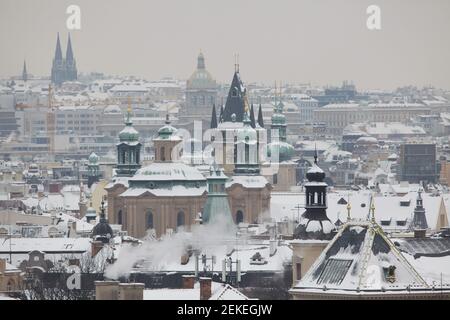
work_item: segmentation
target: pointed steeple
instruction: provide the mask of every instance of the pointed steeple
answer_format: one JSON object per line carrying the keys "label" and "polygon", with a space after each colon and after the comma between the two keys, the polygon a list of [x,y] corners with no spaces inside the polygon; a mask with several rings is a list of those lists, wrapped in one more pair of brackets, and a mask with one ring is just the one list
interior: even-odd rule
{"label": "pointed steeple", "polygon": [[57,42],[56,46],[54,59],[57,61],[62,61],[62,53],[60,41],[59,35],[59,31],[57,35]]}
{"label": "pointed steeple", "polygon": [[335,234],[336,230],[334,225],[327,216],[327,183],[324,182],[325,176],[325,172],[317,165],[317,151],[316,151],[314,164],[307,172],[306,176],[308,181],[305,185],[305,211],[302,215],[301,220],[294,233],[294,238],[301,239],[331,240]]}
{"label": "pointed steeple", "polygon": [[251,104],[250,115],[250,119],[252,128],[255,128],[256,127],[256,123],[254,114],[254,110],[253,103]]}
{"label": "pointed steeple", "polygon": [[423,200],[421,196],[421,189],[420,191],[419,189],[418,194],[416,201],[416,206],[414,210],[414,214],[411,229],[416,230],[416,229],[420,229],[424,230],[428,228],[428,225],[425,213],[425,209],[423,206]]}
{"label": "pointed steeple", "polygon": [[238,69],[236,69],[233,78],[229,91],[224,110],[223,117],[223,122],[232,122],[232,115],[235,114],[236,118],[236,122],[242,122],[246,108],[246,88],[241,80],[240,75]]}
{"label": "pointed steeple", "polygon": [[23,81],[27,81],[28,79],[28,75],[26,65],[26,61],[24,60],[22,75],[22,79]]}
{"label": "pointed steeple", "polygon": [[262,111],[262,107],[260,103],[259,105],[258,117],[257,121],[260,127],[263,128],[264,128],[264,123]]}
{"label": "pointed steeple", "polygon": [[223,115],[224,109],[223,104],[222,102],[220,109],[219,119],[219,123],[222,123],[223,121]]}
{"label": "pointed steeple", "polygon": [[66,82],[66,67],[65,60],[63,59],[60,41],[59,34],[58,32],[57,36],[57,40],[54,58],[53,60],[51,72],[51,82],[57,86],[61,85],[65,80]]}
{"label": "pointed steeple", "polygon": [[217,118],[215,104],[213,104],[212,114],[211,119],[211,129],[217,128]]}
{"label": "pointed steeple", "polygon": [[77,80],[77,72],[76,63],[73,52],[72,47],[70,33],[68,36],[68,41],[66,53],[65,66],[65,80],[68,81],[73,81]]}
{"label": "pointed steeple", "polygon": [[448,216],[445,205],[443,197],[441,195],[441,200],[439,209],[438,213],[438,217],[435,229],[438,230],[442,229],[443,228],[449,227],[449,223]]}
{"label": "pointed steeple", "polygon": [[66,61],[70,63],[74,60],[72,47],[71,43],[70,32],[68,35],[68,41],[66,53]]}

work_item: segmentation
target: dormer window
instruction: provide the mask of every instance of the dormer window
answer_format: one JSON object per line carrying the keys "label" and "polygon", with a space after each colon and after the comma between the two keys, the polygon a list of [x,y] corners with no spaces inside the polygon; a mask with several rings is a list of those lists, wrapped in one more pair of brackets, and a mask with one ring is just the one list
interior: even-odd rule
{"label": "dormer window", "polygon": [[383,267],[384,276],[387,281],[391,283],[395,282],[396,280],[396,274],[395,272],[396,268],[394,265],[390,265],[386,267]]}
{"label": "dormer window", "polygon": [[235,86],[232,90],[232,97],[238,97],[238,90]]}

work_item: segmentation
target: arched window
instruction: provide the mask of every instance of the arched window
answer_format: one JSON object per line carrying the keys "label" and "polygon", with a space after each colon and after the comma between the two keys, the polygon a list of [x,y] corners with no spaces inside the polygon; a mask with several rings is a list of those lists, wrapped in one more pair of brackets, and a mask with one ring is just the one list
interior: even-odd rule
{"label": "arched window", "polygon": [[153,229],[154,227],[154,225],[153,214],[151,210],[148,210],[146,214],[146,219],[145,221],[146,225],[146,229]]}
{"label": "arched window", "polygon": [[240,210],[239,209],[236,213],[236,224],[242,223],[244,220],[243,212]]}
{"label": "arched window", "polygon": [[161,155],[160,153],[161,159],[161,161],[165,161],[165,147],[161,147],[161,153],[160,151]]}
{"label": "arched window", "polygon": [[181,227],[185,225],[185,215],[183,211],[179,211],[177,215],[177,228]]}
{"label": "arched window", "polygon": [[123,217],[122,210],[119,210],[117,217],[117,223],[121,225],[123,224]]}

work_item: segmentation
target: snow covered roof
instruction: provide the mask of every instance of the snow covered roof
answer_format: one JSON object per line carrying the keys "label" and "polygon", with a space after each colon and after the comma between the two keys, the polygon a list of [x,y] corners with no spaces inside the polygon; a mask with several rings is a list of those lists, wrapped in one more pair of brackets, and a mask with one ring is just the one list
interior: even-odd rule
{"label": "snow covered roof", "polygon": [[241,185],[245,188],[264,188],[268,183],[267,179],[263,176],[257,175],[259,176],[254,176],[234,175],[236,176],[232,176],[230,180],[226,183],[226,188],[228,188],[236,184],[240,184]]}
{"label": "snow covered roof", "polygon": [[10,253],[10,246],[13,253],[28,253],[35,250],[44,252],[45,253],[61,253],[84,252],[90,249],[91,245],[91,238],[11,238],[6,241],[0,241],[0,254]]}
{"label": "snow covered roof", "polygon": [[150,90],[146,87],[141,85],[128,84],[124,85],[125,84],[119,84],[121,85],[116,85],[108,90],[111,92],[147,92]]}
{"label": "snow covered roof", "polygon": [[[212,241],[208,242],[202,244],[203,248],[200,254],[204,253],[209,256],[214,255],[219,263],[226,258],[231,257],[234,262],[238,258],[241,262],[241,272],[254,272],[258,271],[279,272],[284,270],[284,265],[292,259],[292,250],[288,247],[287,243],[282,243],[276,247],[275,254],[270,255],[271,251],[268,241],[250,241],[246,244],[242,241],[232,241],[237,244],[233,246]],[[161,249],[155,247],[153,251],[158,258],[157,261],[150,261],[148,252],[143,252],[142,261],[138,270],[142,271],[175,272],[195,272],[195,258],[193,257],[185,264],[180,264],[180,256],[176,252],[181,250],[177,247],[172,248],[167,241],[163,246],[165,252],[157,252]],[[258,251],[267,263],[263,264],[254,264],[252,258]],[[135,248],[127,248],[127,255],[133,256],[132,250]],[[220,266],[216,265],[215,270],[220,270]],[[121,258],[119,255],[119,264]],[[176,245],[175,241],[172,245]]]}
{"label": "snow covered roof", "polygon": [[[375,195],[374,200],[376,211],[375,218],[385,231],[395,231],[406,230],[409,226],[409,222],[412,218],[415,205],[413,200],[409,206],[401,206],[400,202],[404,200],[403,196],[392,195],[380,196]],[[351,217],[355,219],[364,219],[368,216],[372,192],[368,191],[329,191],[327,194],[327,215],[333,223],[339,218],[342,220],[347,218],[347,206],[338,204],[338,202],[341,198],[350,199],[351,207]],[[272,192],[271,197],[271,217],[278,221],[282,220],[286,217],[292,218],[293,214],[297,212],[296,206],[305,204],[305,197],[304,193],[284,193]],[[450,220],[449,210],[450,208],[450,194],[445,194],[441,197],[433,196],[430,194],[422,193],[423,203],[428,224],[431,229],[436,229],[442,198],[446,209],[449,222]],[[414,192],[409,192],[410,199],[416,199],[418,193]],[[386,226],[384,221],[390,221]]]}
{"label": "snow covered roof", "polygon": [[[172,289],[168,288],[160,289],[148,289],[144,290],[144,300],[200,300],[200,286],[198,282],[195,284],[193,289]],[[247,300],[250,299],[236,289],[227,284],[224,284],[216,282],[211,282],[211,296],[209,300]]]}
{"label": "snow covered roof", "polygon": [[164,197],[162,196],[171,197],[180,197],[197,196],[201,196],[206,193],[206,185],[197,187],[188,187],[181,185],[177,185],[164,188],[129,188],[119,196],[122,197],[137,197],[142,195],[148,192],[148,193],[158,197]]}
{"label": "snow covered roof", "polygon": [[189,166],[183,163],[179,162],[155,162],[151,164],[138,170],[134,176],[129,181],[206,181],[206,178],[195,167]]}
{"label": "snow covered roof", "polygon": [[426,133],[422,127],[418,126],[412,126],[397,122],[373,122],[369,125],[365,126],[365,130],[368,134],[373,136],[388,135],[412,135],[410,134],[419,135],[425,135]]}
{"label": "snow covered roof", "polygon": [[294,285],[293,292],[311,289],[323,289],[325,293],[341,290],[357,292],[364,291],[374,292],[393,291],[412,289],[425,289],[430,288],[426,282],[383,232],[379,226],[368,221],[346,223],[313,264],[302,279]]}

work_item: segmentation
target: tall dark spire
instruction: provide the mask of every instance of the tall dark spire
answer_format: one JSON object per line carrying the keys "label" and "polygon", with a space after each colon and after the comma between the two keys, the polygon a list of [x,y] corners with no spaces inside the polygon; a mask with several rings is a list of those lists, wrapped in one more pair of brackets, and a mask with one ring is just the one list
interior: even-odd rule
{"label": "tall dark spire", "polygon": [[255,128],[256,127],[256,123],[254,114],[254,110],[253,103],[251,104],[250,115],[250,119],[252,128]]}
{"label": "tall dark spire", "polygon": [[232,115],[235,114],[236,118],[236,122],[242,122],[244,118],[244,114],[246,110],[246,88],[241,80],[240,75],[237,69],[234,74],[232,82],[229,91],[224,110],[223,117],[223,122],[232,122]]}
{"label": "tall dark spire", "polygon": [[221,124],[223,120],[223,111],[224,113],[223,103],[222,103],[220,108],[219,121]]}
{"label": "tall dark spire", "polygon": [[414,214],[412,224],[412,228],[410,228],[414,230],[417,229],[421,229],[423,230],[428,228],[428,225],[425,213],[425,209],[423,206],[423,200],[421,196],[421,189],[420,191],[419,189],[418,194],[416,201],[416,206],[414,210]]}
{"label": "tall dark spire", "polygon": [[72,47],[70,33],[68,36],[68,41],[66,53],[65,66],[65,80],[68,81],[72,81],[77,80],[77,73],[76,62],[74,56]]}
{"label": "tall dark spire", "polygon": [[211,119],[211,129],[217,128],[217,118],[215,104],[213,104],[212,114]]}
{"label": "tall dark spire", "polygon": [[260,103],[259,105],[258,117],[257,121],[260,127],[263,128],[264,128],[264,123],[262,111],[262,107]]}
{"label": "tall dark spire", "polygon": [[28,79],[28,75],[26,65],[26,61],[24,60],[22,75],[22,79],[23,81],[27,81]]}
{"label": "tall dark spire", "polygon": [[57,42],[56,46],[54,59],[57,61],[62,61],[63,57],[62,56],[61,44],[60,43],[59,32],[57,35]]}
{"label": "tall dark spire", "polygon": [[68,35],[68,41],[66,53],[66,61],[69,62],[73,61],[74,60],[72,47],[71,43],[70,32]]}

